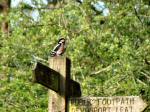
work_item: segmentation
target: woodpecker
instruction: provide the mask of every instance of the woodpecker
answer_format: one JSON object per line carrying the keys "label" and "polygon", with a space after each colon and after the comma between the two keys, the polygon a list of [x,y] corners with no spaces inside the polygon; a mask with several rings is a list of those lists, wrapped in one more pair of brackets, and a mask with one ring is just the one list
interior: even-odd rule
{"label": "woodpecker", "polygon": [[54,48],[51,53],[51,57],[60,56],[65,52],[66,48],[65,44],[66,40],[63,38],[62,38],[58,40],[58,43]]}
{"label": "woodpecker", "polygon": [[83,0],[76,0],[78,3],[82,4],[83,2]]}

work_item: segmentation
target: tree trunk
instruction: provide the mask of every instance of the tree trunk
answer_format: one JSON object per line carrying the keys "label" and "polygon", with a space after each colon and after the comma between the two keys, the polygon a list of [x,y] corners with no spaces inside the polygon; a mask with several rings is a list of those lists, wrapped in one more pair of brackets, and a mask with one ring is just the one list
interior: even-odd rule
{"label": "tree trunk", "polygon": [[1,12],[3,16],[3,20],[1,22],[1,31],[4,33],[9,34],[9,23],[8,16],[10,5],[10,0],[4,0],[0,1],[0,14]]}

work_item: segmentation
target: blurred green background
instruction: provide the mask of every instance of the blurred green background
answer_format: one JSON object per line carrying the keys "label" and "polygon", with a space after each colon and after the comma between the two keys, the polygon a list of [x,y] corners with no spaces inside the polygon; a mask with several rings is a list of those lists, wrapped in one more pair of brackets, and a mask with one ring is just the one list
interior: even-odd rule
{"label": "blurred green background", "polygon": [[[26,15],[23,11],[24,9],[33,10],[35,9],[24,4],[19,5],[17,8],[10,8],[9,11],[8,16],[1,12],[0,15],[0,21],[2,24],[4,20],[9,20],[9,36],[1,30],[0,35],[0,112],[47,112],[48,104],[47,88],[46,88],[38,84],[32,84],[32,66],[34,62],[32,55],[34,55],[47,60],[49,54],[60,37],[65,37],[67,40],[67,48],[65,56],[69,57],[72,62],[71,75],[72,79],[76,80],[81,84],[82,96],[126,96],[137,95],[142,97],[150,105],[150,9],[149,1],[135,0],[120,0],[122,1],[108,0],[104,1],[110,12],[110,16],[105,16],[98,14],[92,9],[91,4],[92,1],[96,2],[96,0],[85,0],[82,4],[69,0],[55,9],[45,9],[39,8],[40,20],[35,22],[31,17]],[[146,112],[150,112],[150,106],[144,111]],[[137,9],[135,12],[135,5]]]}

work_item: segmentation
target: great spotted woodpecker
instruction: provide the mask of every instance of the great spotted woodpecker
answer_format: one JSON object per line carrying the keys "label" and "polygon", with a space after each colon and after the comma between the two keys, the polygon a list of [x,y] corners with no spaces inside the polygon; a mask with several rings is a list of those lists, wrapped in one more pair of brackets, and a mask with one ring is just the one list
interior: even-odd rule
{"label": "great spotted woodpecker", "polygon": [[51,57],[60,56],[65,52],[66,48],[65,44],[66,40],[63,38],[62,38],[58,40],[58,43],[54,48],[51,53]]}
{"label": "great spotted woodpecker", "polygon": [[76,0],[78,3],[82,4],[83,2],[83,0]]}

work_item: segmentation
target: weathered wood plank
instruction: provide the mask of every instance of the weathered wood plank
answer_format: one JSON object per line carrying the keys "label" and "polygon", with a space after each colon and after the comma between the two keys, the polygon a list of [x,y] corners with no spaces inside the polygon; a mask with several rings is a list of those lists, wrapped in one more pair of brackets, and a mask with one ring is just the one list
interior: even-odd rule
{"label": "weathered wood plank", "polygon": [[68,81],[69,85],[69,87],[67,96],[70,97],[80,97],[81,95],[81,88],[79,83],[71,79],[69,79],[69,83]]}
{"label": "weathered wood plank", "polygon": [[[35,67],[33,69],[33,81],[34,83],[38,83],[58,93],[59,95],[60,91],[60,85],[59,87],[60,83],[59,85],[60,81],[60,77],[62,77],[61,74],[50,68],[43,64],[39,62],[38,61],[35,65]],[[67,96],[70,97],[80,97],[81,95],[81,91],[80,84],[77,82],[73,80],[68,77],[68,81],[70,82],[65,82],[69,84],[68,89],[67,88],[68,93]]]}
{"label": "weathered wood plank", "polygon": [[38,83],[50,89],[51,89],[56,92],[59,92],[60,88],[59,87],[60,78],[60,74],[52,69],[46,66],[41,63],[37,62],[33,70],[33,82]]}
{"label": "weathered wood plank", "polygon": [[69,79],[70,79],[70,60],[64,57],[53,57],[55,58],[50,58],[49,60],[49,64],[50,68],[56,71],[60,74],[61,74],[60,77],[60,82],[59,84],[60,90],[59,94],[51,90],[49,90],[49,99],[48,112],[67,112],[67,96],[68,92],[67,94],[68,87],[69,85],[67,84]]}
{"label": "weathered wood plank", "polygon": [[74,98],[70,98],[69,101],[69,112],[142,112],[147,106],[147,104],[138,96],[118,96],[114,97],[88,97]]}

